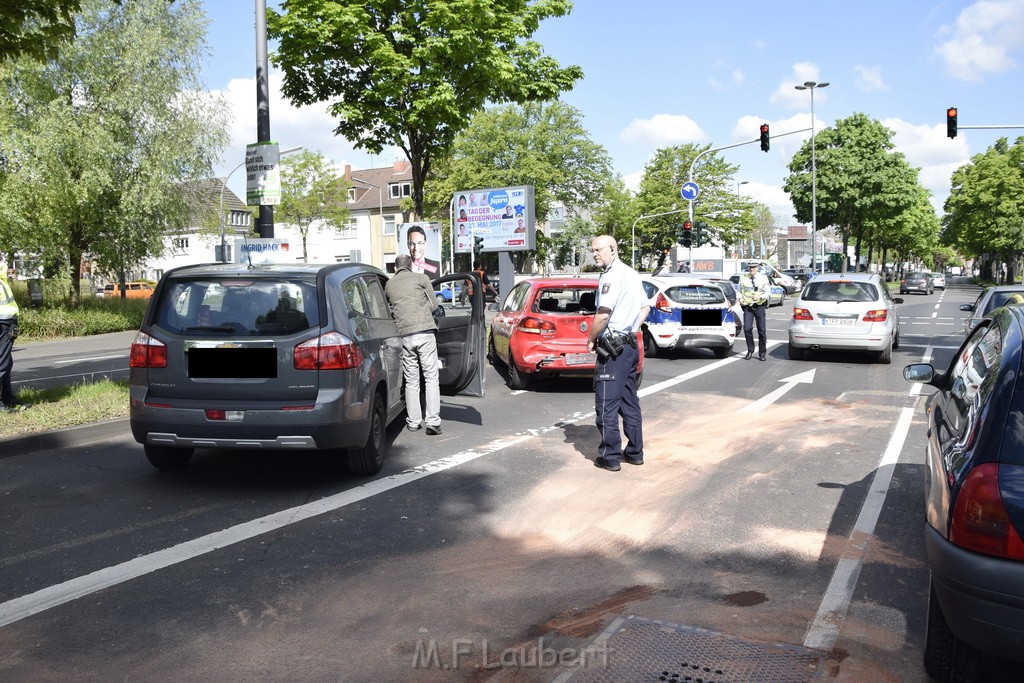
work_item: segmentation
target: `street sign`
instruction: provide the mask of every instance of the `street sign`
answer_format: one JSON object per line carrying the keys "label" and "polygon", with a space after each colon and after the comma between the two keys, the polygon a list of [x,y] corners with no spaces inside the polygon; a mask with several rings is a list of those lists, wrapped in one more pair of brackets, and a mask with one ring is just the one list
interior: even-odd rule
{"label": "street sign", "polygon": [[692,181],[688,181],[682,185],[680,193],[683,199],[689,201],[693,201],[698,197],[700,190],[698,184]]}

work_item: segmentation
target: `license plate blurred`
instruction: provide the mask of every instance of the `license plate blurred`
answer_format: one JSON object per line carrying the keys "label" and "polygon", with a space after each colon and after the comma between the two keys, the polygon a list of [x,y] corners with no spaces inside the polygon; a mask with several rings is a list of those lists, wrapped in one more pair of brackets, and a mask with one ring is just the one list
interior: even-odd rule
{"label": "license plate blurred", "polygon": [[858,320],[854,318],[822,318],[822,325],[854,325]]}
{"label": "license plate blurred", "polygon": [[573,365],[594,364],[597,356],[593,354],[567,354],[565,357],[565,361],[566,365]]}

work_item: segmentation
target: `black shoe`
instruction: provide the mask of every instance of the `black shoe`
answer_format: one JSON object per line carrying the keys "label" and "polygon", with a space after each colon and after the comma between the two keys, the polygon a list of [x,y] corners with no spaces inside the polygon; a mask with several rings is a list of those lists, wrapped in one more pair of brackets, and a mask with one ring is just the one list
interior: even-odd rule
{"label": "black shoe", "polygon": [[748,360],[752,358],[753,352],[752,351],[748,351],[745,356],[744,359],[744,360]]}
{"label": "black shoe", "polygon": [[759,360],[762,361],[766,361],[766,354],[764,353],[760,353],[759,356]]}
{"label": "black shoe", "polygon": [[609,461],[602,457],[597,457],[594,462],[595,466],[614,472],[621,469],[620,463],[616,461]]}
{"label": "black shoe", "polygon": [[441,425],[433,426],[426,426],[426,434],[431,435],[441,435],[442,431]]}
{"label": "black shoe", "polygon": [[644,464],[644,460],[642,456],[638,458],[633,458],[625,457],[624,460],[626,463],[637,466],[640,466]]}

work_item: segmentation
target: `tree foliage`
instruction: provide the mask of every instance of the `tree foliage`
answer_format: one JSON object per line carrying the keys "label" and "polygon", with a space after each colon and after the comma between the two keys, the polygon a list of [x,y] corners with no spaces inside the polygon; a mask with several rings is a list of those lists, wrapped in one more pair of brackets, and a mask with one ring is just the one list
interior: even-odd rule
{"label": "tree foliage", "polygon": [[197,0],[180,0],[172,5],[163,0],[137,0],[121,5],[110,0],[85,0],[76,22],[76,40],[47,64],[23,59],[6,66],[0,84],[6,97],[4,131],[18,168],[3,175],[4,188],[8,195],[3,218],[15,226],[14,243],[23,249],[46,253],[65,261],[72,276],[71,297],[77,299],[83,254],[90,253],[103,271],[120,272],[161,251],[162,236],[189,226],[196,208],[189,180],[212,176],[212,165],[226,141],[225,108],[199,91],[200,58],[205,54],[205,19]]}
{"label": "tree foliage", "polygon": [[423,187],[436,158],[444,154],[485,103],[521,103],[552,100],[582,77],[582,70],[575,66],[563,68],[531,38],[544,18],[566,16],[572,7],[568,0],[463,0],[459,2],[372,0],[285,0],[281,12],[268,10],[268,33],[280,43],[273,60],[284,73],[283,94],[298,106],[326,102],[338,123],[335,131],[360,148],[379,155],[388,145],[402,148],[412,165],[413,198],[417,214],[423,216]]}
{"label": "tree foliage", "polygon": [[310,227],[318,221],[321,227],[339,229],[349,215],[346,206],[348,183],[336,173],[331,163],[319,152],[305,150],[298,154],[284,157],[281,161],[281,203],[275,208],[278,221],[297,225],[301,237],[304,263],[308,260],[307,238]]}
{"label": "tree foliage", "polygon": [[645,168],[635,203],[635,227],[638,264],[647,264],[653,258],[663,261],[665,251],[677,243],[675,235],[679,226],[689,215],[687,203],[680,195],[681,186],[690,179],[690,167],[694,169],[692,179],[700,186],[700,194],[693,207],[693,220],[708,222],[717,244],[733,244],[740,236],[749,234],[756,224],[752,204],[735,195],[733,178],[739,167],[727,162],[715,153],[709,153],[710,145],[685,144],[657,149]]}
{"label": "tree foliage", "polygon": [[1001,256],[1002,260],[1012,263],[1019,257],[1024,246],[1024,137],[1018,137],[1012,147],[1004,137],[984,152],[973,156],[970,163],[959,168],[953,173],[950,193],[945,202],[945,216],[943,220],[942,243],[954,247],[962,254],[980,257],[985,253]]}
{"label": "tree foliage", "polygon": [[892,131],[864,114],[857,113],[818,132],[814,138],[814,162],[816,182],[812,182],[812,140],[807,140],[789,163],[790,174],[784,185],[795,207],[797,220],[812,223],[812,207],[816,201],[816,223],[819,228],[832,226],[840,230],[845,254],[852,236],[859,243],[874,236],[880,243],[891,244],[893,227],[901,221],[904,214],[914,210],[919,200],[917,169],[911,168],[902,154],[893,151]]}
{"label": "tree foliage", "polygon": [[25,57],[38,60],[43,60],[55,57],[60,49],[74,37],[75,29],[74,17],[80,10],[81,0],[19,0],[0,4],[0,61]]}

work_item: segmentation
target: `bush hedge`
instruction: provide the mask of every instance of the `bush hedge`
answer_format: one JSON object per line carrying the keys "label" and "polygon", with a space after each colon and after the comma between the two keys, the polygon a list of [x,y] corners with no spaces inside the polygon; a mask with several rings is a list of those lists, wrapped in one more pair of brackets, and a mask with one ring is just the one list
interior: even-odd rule
{"label": "bush hedge", "polygon": [[70,281],[43,280],[43,304],[38,307],[32,307],[27,282],[23,281],[14,281],[10,283],[20,308],[19,321],[20,335],[26,339],[40,339],[83,336],[138,329],[148,305],[148,300],[96,297],[91,291],[83,292],[79,302],[73,305],[69,299]]}

